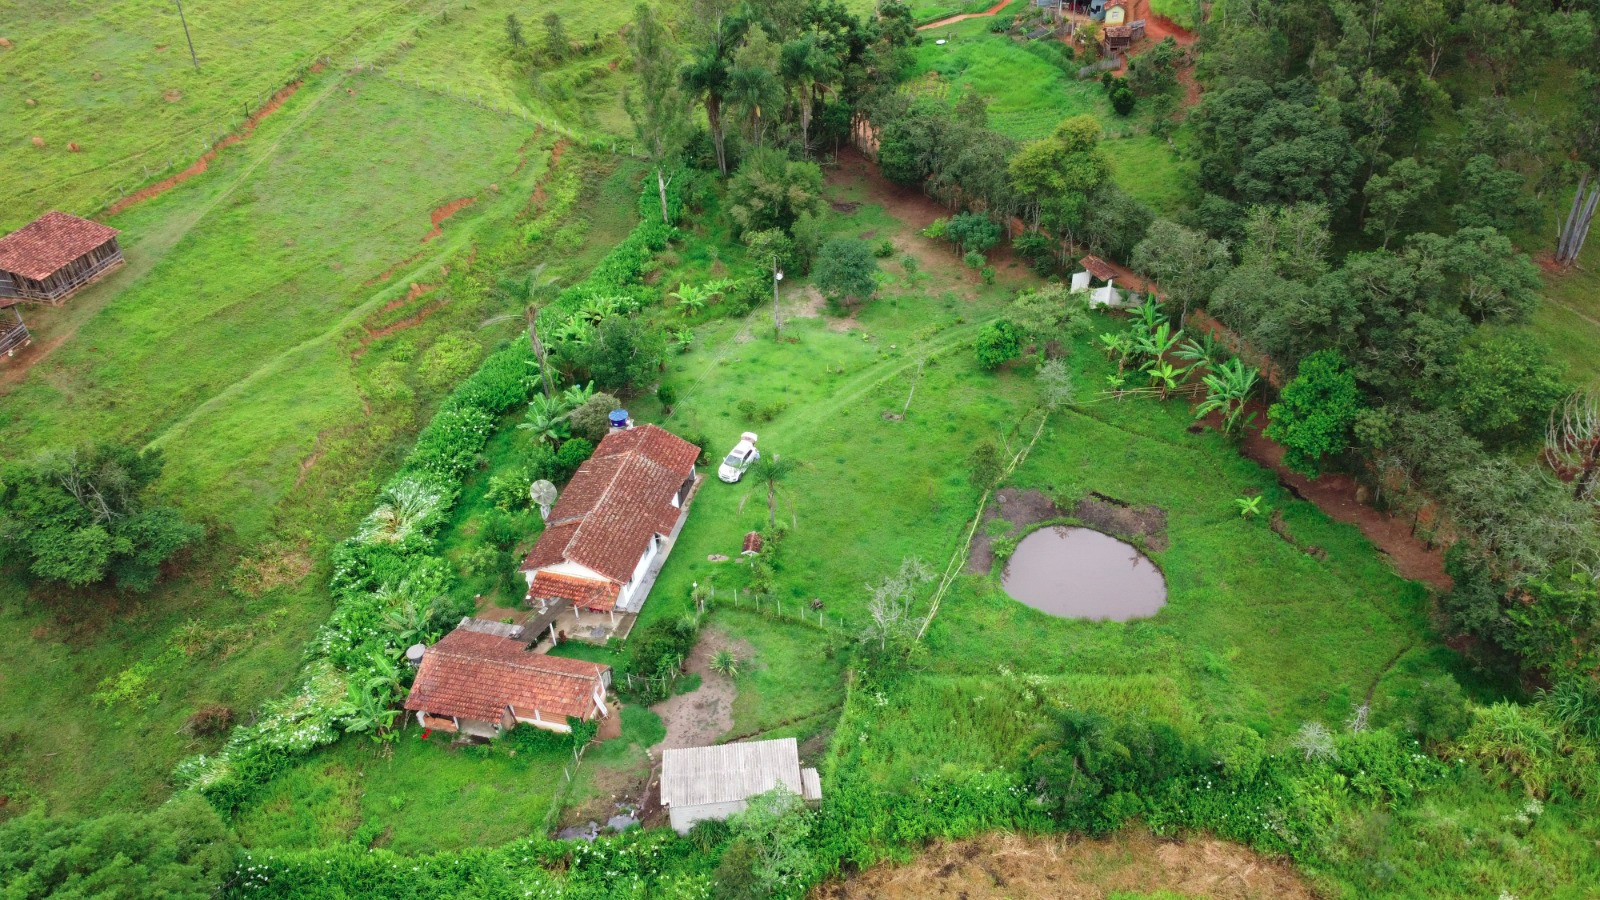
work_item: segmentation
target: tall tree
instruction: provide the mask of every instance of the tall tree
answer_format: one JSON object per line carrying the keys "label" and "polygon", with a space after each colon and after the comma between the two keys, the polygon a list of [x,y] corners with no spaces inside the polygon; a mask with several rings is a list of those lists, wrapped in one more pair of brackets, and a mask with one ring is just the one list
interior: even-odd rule
{"label": "tall tree", "polygon": [[1011,180],[1019,198],[1032,212],[1033,223],[1037,228],[1047,212],[1087,195],[1107,177],[1109,165],[1099,145],[1101,126],[1092,116],[1080,115],[1064,119],[1049,137],[1025,144],[1012,158],[1009,165]]}
{"label": "tall tree", "polygon": [[699,98],[706,112],[709,133],[712,141],[720,174],[726,176],[729,170],[727,155],[723,104],[731,85],[731,71],[733,50],[743,30],[742,22],[718,15],[706,38],[695,47],[691,59],[681,71],[682,86],[690,95]]}
{"label": "tall tree", "polygon": [[624,105],[633,123],[636,135],[650,160],[656,175],[663,223],[671,224],[667,193],[670,179],[666,172],[681,151],[687,136],[686,99],[680,88],[678,73],[679,52],[667,30],[656,17],[649,5],[640,2],[635,11],[635,25],[628,37],[639,86],[637,97],[631,91],[624,94]]}
{"label": "tall tree", "polygon": [[760,148],[763,134],[763,111],[776,109],[783,101],[782,87],[777,78],[778,50],[769,39],[765,29],[757,25],[748,28],[743,42],[734,53],[732,66],[729,73],[729,88],[727,95],[743,113],[749,125],[751,146]]}
{"label": "tall tree", "polygon": [[1153,276],[1167,299],[1182,306],[1178,326],[1184,326],[1191,304],[1204,303],[1217,283],[1227,272],[1230,256],[1227,246],[1203,233],[1164,219],[1157,219],[1150,227],[1144,239],[1133,249],[1132,262],[1133,267]]}

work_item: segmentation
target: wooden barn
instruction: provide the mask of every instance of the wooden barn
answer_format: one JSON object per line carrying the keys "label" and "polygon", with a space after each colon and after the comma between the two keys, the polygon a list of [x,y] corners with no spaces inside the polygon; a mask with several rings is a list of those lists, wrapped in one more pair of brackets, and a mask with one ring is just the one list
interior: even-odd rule
{"label": "wooden barn", "polygon": [[79,289],[124,263],[124,258],[117,239],[118,230],[61,212],[52,211],[0,240],[0,306],[10,306],[23,301],[59,305]]}
{"label": "wooden barn", "polygon": [[11,309],[8,314],[0,311],[0,354],[10,357],[31,342],[31,335],[17,310]]}

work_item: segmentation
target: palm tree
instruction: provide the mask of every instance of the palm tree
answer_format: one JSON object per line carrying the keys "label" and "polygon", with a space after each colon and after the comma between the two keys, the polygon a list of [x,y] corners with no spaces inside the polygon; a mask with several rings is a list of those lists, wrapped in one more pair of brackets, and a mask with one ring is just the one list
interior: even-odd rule
{"label": "palm tree", "polygon": [[[765,487],[769,512],[769,529],[775,528],[776,505],[780,486],[796,467],[792,460],[784,460],[777,453],[770,456],[761,456],[748,470],[753,482],[753,486],[758,488]],[[791,503],[791,515],[793,511]]]}
{"label": "palm tree", "polygon": [[1215,411],[1222,412],[1224,433],[1234,434],[1246,421],[1243,415],[1248,400],[1255,387],[1259,374],[1256,369],[1245,366],[1237,357],[1222,364],[1214,371],[1204,376],[1202,380],[1207,389],[1207,396],[1197,408],[1196,419]]}
{"label": "palm tree", "polygon": [[728,175],[722,105],[724,97],[730,86],[730,71],[733,49],[742,37],[745,23],[741,20],[718,17],[710,42],[695,49],[690,60],[680,72],[681,84],[685,92],[700,99],[705,109],[720,174],[724,177]]}
{"label": "palm tree", "polygon": [[[544,391],[547,397],[553,394],[554,390],[544,346],[538,335],[537,320],[539,309],[557,297],[556,279],[543,277],[544,264],[541,264],[522,278],[501,278],[497,284],[497,289],[500,294],[515,302],[524,309],[531,348],[539,364]],[[511,316],[500,316],[485,322],[482,328],[509,319]]]}

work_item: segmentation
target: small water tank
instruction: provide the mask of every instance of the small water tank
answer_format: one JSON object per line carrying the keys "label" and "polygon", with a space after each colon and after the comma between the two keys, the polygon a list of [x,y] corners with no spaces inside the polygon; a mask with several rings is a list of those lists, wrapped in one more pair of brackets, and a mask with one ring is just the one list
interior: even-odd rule
{"label": "small water tank", "polygon": [[609,423],[612,430],[615,431],[625,430],[632,427],[633,423],[628,413],[625,409],[618,409],[610,412],[609,417]]}
{"label": "small water tank", "polygon": [[415,668],[420,666],[423,657],[426,649],[426,645],[422,643],[417,643],[410,646],[406,652],[406,657],[408,664]]}

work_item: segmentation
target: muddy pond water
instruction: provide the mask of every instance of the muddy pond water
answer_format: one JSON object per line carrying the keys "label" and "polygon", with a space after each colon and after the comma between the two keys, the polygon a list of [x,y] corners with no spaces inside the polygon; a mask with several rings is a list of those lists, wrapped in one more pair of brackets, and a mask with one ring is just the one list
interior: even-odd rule
{"label": "muddy pond water", "polygon": [[1036,530],[1020,541],[1002,573],[1002,586],[1010,596],[1034,608],[1061,617],[1124,621],[1153,615],[1166,603],[1166,587],[1163,575],[1153,563],[1132,545],[1092,529],[1057,526]]}

